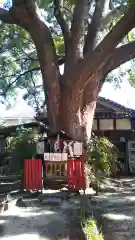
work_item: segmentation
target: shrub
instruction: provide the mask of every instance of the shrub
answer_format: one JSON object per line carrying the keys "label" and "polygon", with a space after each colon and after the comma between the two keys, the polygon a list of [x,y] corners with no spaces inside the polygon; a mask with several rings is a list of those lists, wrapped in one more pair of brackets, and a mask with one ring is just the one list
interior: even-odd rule
{"label": "shrub", "polygon": [[93,216],[92,217],[90,212],[89,212],[91,208],[89,200],[86,196],[83,196],[80,202],[80,213],[81,223],[82,229],[85,235],[86,239],[91,240],[104,240],[102,233],[100,232],[97,226],[97,223]]}
{"label": "shrub", "polygon": [[24,159],[31,158],[36,155],[36,148],[35,144],[36,138],[35,134],[33,134],[33,130],[31,129],[29,129],[19,128],[14,135],[13,135],[7,139],[7,151],[9,158],[10,156],[9,167],[9,172],[11,173],[15,173],[22,174],[24,170]]}
{"label": "shrub", "polygon": [[117,170],[119,165],[118,162],[118,151],[115,145],[112,144],[107,138],[103,137],[95,137],[97,136],[93,137],[92,138],[88,145],[88,165],[90,165],[92,169],[92,174],[90,175],[91,179],[90,179],[92,184],[93,183],[95,186],[95,188],[98,188],[99,184],[100,184],[106,175],[115,174]]}
{"label": "shrub", "polygon": [[86,220],[83,225],[83,230],[88,240],[104,240],[103,235],[104,234],[100,233],[97,227],[97,223],[95,219],[94,218],[90,218]]}

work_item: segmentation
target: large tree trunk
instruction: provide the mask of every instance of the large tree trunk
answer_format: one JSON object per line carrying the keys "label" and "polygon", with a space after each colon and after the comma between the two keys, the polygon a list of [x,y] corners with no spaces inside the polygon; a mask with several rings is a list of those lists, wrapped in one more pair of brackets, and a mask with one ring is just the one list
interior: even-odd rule
{"label": "large tree trunk", "polygon": [[76,68],[76,74],[74,74],[73,81],[70,79],[69,84],[67,78],[67,74],[63,76],[63,82],[67,82],[68,84],[63,84],[61,87],[60,78],[60,74],[57,61],[56,54],[53,42],[50,32],[48,28],[41,20],[38,14],[34,17],[35,24],[29,25],[28,28],[29,32],[31,35],[35,44],[37,51],[38,58],[40,63],[44,89],[47,89],[48,95],[48,117],[50,132],[52,133],[57,132],[61,130],[65,131],[72,139],[84,141],[86,142],[90,139],[93,120],[96,103],[96,101],[98,94],[98,86],[100,78],[98,68],[98,74],[94,74],[85,88],[76,84],[78,82],[78,78],[83,78],[87,77],[87,73],[81,76],[79,70],[78,72]]}
{"label": "large tree trunk", "polygon": [[84,89],[84,90],[79,91],[81,90],[76,89],[76,88],[74,84],[71,88],[67,88],[62,92],[60,117],[61,121],[61,127],[74,139],[83,141],[87,142],[90,139],[93,121],[93,119],[95,111],[96,103],[99,91],[99,85],[101,76],[95,74],[91,79]]}

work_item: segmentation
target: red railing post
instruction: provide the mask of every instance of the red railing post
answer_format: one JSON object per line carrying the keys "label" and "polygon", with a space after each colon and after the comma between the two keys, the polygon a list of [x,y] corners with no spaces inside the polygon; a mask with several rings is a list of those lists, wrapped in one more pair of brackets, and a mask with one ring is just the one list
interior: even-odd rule
{"label": "red railing post", "polygon": [[24,189],[25,187],[26,191],[30,190],[35,191],[42,191],[43,184],[41,183],[43,182],[42,177],[42,160],[40,159],[28,159],[24,160],[24,170],[25,184]]}
{"label": "red railing post", "polygon": [[67,170],[68,184],[68,188],[76,190],[81,190],[81,189],[85,190],[85,182],[84,167],[84,163],[83,158],[79,157],[81,158],[72,159],[68,159],[67,164]]}

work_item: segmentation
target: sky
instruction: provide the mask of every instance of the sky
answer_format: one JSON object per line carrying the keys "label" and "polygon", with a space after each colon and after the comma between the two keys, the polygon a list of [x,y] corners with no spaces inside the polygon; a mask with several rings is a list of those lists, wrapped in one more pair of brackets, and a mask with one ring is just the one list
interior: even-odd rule
{"label": "sky", "polygon": [[6,117],[8,118],[13,117],[17,118],[22,117],[33,117],[35,114],[35,112],[33,108],[28,105],[26,101],[24,101],[21,95],[19,95],[16,100],[14,104],[11,108],[7,110],[5,106],[2,104],[0,104],[0,118]]}
{"label": "sky", "polygon": [[101,90],[100,96],[104,97],[119,103],[125,106],[130,108],[135,109],[135,88],[131,87],[127,80],[125,80],[121,83],[120,88],[115,89],[113,85],[109,83],[105,83],[103,86],[102,91]]}

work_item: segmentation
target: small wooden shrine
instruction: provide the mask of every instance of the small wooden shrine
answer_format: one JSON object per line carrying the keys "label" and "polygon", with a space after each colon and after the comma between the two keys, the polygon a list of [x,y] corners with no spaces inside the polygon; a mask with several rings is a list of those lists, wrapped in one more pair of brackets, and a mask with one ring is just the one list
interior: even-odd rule
{"label": "small wooden shrine", "polygon": [[67,136],[64,132],[61,132],[54,135],[48,136],[50,137],[41,138],[37,143],[37,157],[39,157],[43,159],[44,171],[44,176],[47,180],[47,178],[63,179],[63,180],[67,178],[67,162],[69,158],[72,159],[82,156],[83,152],[82,145],[82,143],[76,142]]}
{"label": "small wooden shrine", "polygon": [[42,187],[56,188],[56,185],[59,189],[62,187],[67,187],[71,191],[77,191],[82,190],[85,192],[86,185],[85,184],[84,163],[82,144],[83,143],[71,141],[68,137],[63,135],[62,133],[59,133],[54,136],[49,137],[38,140],[37,145],[37,153],[35,158],[29,159],[24,159],[24,167],[25,183],[24,187],[27,191],[31,190],[32,191],[42,191]]}
{"label": "small wooden shrine", "polygon": [[110,141],[116,145],[120,152],[119,161],[120,159],[121,167],[121,171],[125,173],[135,173],[135,110],[128,108],[125,107],[119,104],[109,100],[102,97],[99,97],[97,102],[94,120],[93,123],[93,132],[98,136],[103,136],[107,137]]}

